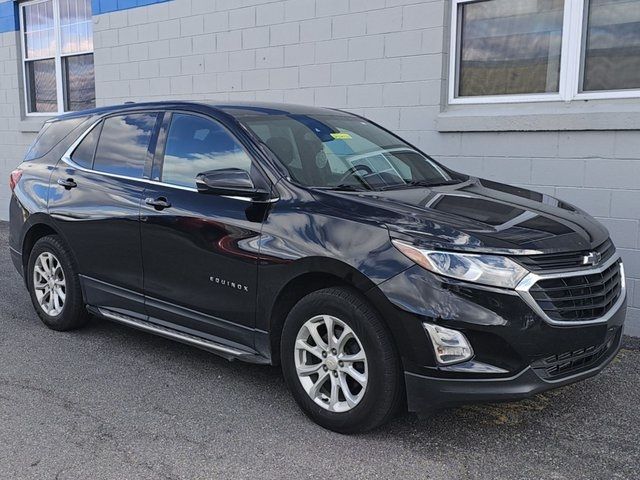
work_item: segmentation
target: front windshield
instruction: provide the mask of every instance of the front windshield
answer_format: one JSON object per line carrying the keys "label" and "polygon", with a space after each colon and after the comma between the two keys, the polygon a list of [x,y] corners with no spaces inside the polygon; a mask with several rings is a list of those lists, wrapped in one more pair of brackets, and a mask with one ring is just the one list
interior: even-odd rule
{"label": "front windshield", "polygon": [[459,181],[437,164],[396,137],[369,122],[357,117],[345,115],[289,115],[247,116],[241,121],[263,141],[287,169],[291,178],[298,183],[309,187],[351,190],[381,190],[451,183]]}

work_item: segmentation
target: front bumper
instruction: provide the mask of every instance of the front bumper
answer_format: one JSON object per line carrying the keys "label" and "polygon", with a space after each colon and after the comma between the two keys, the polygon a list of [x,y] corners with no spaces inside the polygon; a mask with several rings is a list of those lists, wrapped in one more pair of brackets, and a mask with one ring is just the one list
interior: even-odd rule
{"label": "front bumper", "polygon": [[577,382],[596,375],[601,371],[614,359],[620,348],[622,339],[620,332],[604,360],[589,369],[553,380],[542,379],[530,365],[515,376],[504,378],[471,379],[459,378],[441,378],[425,376],[405,371],[405,381],[409,411],[418,412],[433,408],[473,403],[509,401],[524,399],[545,391]]}
{"label": "front bumper", "polygon": [[[455,281],[434,275],[418,267],[413,267],[376,287],[379,296],[370,295],[388,322],[401,355],[404,368],[408,404],[410,411],[422,411],[433,407],[466,403],[520,399],[593,376],[603,369],[615,357],[620,345],[626,312],[626,298],[622,298],[604,321],[585,325],[554,325],[544,319],[525,302],[517,292],[491,288]],[[432,346],[423,326],[424,321],[461,331],[470,342],[475,354],[472,360],[460,364],[442,367],[436,362]]]}

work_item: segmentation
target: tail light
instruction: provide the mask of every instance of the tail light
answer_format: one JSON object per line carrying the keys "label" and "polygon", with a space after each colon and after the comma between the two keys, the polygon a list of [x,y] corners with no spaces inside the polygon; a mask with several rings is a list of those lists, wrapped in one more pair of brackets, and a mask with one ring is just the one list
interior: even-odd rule
{"label": "tail light", "polygon": [[19,169],[16,169],[10,173],[9,185],[12,192],[13,192],[19,181],[22,175],[23,171]]}

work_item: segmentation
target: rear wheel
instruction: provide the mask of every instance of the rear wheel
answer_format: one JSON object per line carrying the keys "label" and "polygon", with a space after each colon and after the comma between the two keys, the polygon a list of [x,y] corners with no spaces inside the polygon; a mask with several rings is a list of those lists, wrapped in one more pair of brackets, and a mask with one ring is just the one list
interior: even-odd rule
{"label": "rear wheel", "polygon": [[57,235],[49,235],[37,241],[30,254],[27,272],[27,282],[32,302],[40,318],[49,328],[60,331],[64,331],[79,328],[87,322],[89,316],[85,309],[78,276],[71,253]]}
{"label": "rear wheel", "polygon": [[281,358],[285,379],[296,400],[306,414],[323,427],[342,433],[356,433],[372,429],[389,420],[398,409],[402,399],[402,370],[388,330],[371,307],[357,292],[344,288],[327,288],[313,293],[302,299],[290,312],[284,326],[281,347]]}

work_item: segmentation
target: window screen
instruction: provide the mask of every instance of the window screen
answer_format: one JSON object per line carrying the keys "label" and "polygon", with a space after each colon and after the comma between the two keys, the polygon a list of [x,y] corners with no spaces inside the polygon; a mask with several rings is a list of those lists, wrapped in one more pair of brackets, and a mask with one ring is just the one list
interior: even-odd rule
{"label": "window screen", "polygon": [[589,0],[588,6],[583,79],[583,91],[631,89],[640,88],[640,0]]}
{"label": "window screen", "polygon": [[63,59],[65,111],[76,111],[88,109],[95,107],[95,80],[93,54],[83,54],[85,55],[68,56]]}
{"label": "window screen", "polygon": [[41,0],[20,4],[21,33],[24,44],[22,55],[26,84],[27,105],[28,113],[75,111],[95,107],[95,84],[93,60],[92,7],[91,0]]}
{"label": "window screen", "polygon": [[559,92],[560,66],[564,5],[564,0],[490,0],[459,4],[459,53],[458,96],[499,95],[533,93]]}

